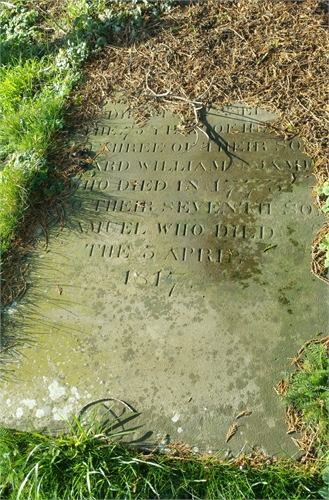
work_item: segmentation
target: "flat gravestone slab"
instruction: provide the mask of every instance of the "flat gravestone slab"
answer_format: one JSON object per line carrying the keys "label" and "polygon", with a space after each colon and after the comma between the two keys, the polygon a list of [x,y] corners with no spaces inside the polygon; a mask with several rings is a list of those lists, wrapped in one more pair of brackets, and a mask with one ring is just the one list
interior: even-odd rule
{"label": "flat gravestone slab", "polygon": [[[324,284],[310,275],[311,243],[323,221],[311,199],[313,179],[311,160],[303,154],[302,140],[296,138],[285,140],[268,132],[263,123],[275,117],[263,110],[236,105],[220,110],[210,109],[203,116],[205,134],[200,131],[184,136],[179,133],[177,119],[167,112],[153,118],[142,128],[135,127],[133,116],[120,104],[108,104],[105,116],[89,134],[87,144],[95,160],[95,169],[85,172],[68,204],[66,227],[51,229],[48,252],[43,251],[43,241],[31,259],[30,287],[20,306],[10,311],[26,337],[33,339],[1,386],[0,424],[22,428],[33,425],[39,428],[61,426],[61,417],[67,418],[93,400],[114,397],[124,400],[140,412],[138,438],[146,434],[153,443],[159,442],[165,434],[205,452],[229,448],[236,455],[245,445],[260,446],[267,454],[295,453],[297,449],[288,435],[283,410],[274,389],[301,344],[326,327],[327,319]],[[228,444],[224,441],[229,428],[235,421],[239,428]],[[251,414],[236,421],[236,415],[245,410],[252,410]]]}

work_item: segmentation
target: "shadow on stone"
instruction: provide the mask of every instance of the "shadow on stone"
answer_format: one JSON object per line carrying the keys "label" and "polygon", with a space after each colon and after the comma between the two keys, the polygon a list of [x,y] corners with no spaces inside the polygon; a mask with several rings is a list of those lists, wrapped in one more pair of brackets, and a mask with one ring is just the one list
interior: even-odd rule
{"label": "shadow on stone", "polygon": [[[153,431],[148,431],[137,437],[137,432],[146,424],[132,425],[132,423],[136,424],[136,420],[142,415],[126,402],[113,398],[102,398],[88,404],[83,407],[78,416],[79,423],[86,429],[93,434],[104,434],[104,439],[108,438],[123,442],[127,445],[135,445],[143,446],[146,440],[153,435]],[[134,439],[128,439],[133,435]]]}

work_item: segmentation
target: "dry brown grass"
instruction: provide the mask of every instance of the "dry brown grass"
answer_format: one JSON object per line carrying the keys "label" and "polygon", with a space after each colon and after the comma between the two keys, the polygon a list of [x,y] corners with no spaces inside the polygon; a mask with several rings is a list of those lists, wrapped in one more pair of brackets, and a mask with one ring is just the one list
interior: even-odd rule
{"label": "dry brown grass", "polygon": [[[204,2],[184,7],[179,6],[164,15],[161,20],[150,21],[144,28],[140,42],[124,43],[130,36],[126,33],[111,38],[105,50],[86,67],[86,80],[77,92],[84,96],[82,116],[90,113],[90,107],[96,109],[101,99],[112,99],[112,90],[120,90],[130,107],[136,111],[139,117],[148,115],[164,105],[164,99],[151,97],[147,85],[156,93],[166,92],[192,100],[210,88],[203,100],[205,105],[220,105],[239,101],[254,105],[261,105],[279,113],[280,117],[273,126],[274,130],[289,135],[297,133],[305,139],[305,151],[315,160],[314,170],[319,179],[328,177],[327,160],[328,133],[326,116],[329,109],[327,97],[328,60],[328,41],[326,7],[323,1],[308,0],[304,2],[247,0],[235,1],[224,0]],[[183,103],[176,107],[182,118],[192,110]]]}

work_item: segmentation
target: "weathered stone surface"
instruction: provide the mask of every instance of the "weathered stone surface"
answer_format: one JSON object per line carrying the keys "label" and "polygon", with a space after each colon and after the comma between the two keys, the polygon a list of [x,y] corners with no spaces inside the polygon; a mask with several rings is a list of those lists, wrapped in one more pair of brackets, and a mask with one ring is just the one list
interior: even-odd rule
{"label": "weathered stone surface", "polygon": [[[286,431],[283,410],[273,389],[301,344],[327,325],[324,285],[309,273],[311,242],[321,224],[321,218],[310,197],[313,181],[311,160],[302,153],[302,141],[297,138],[285,140],[267,132],[262,123],[274,117],[265,111],[236,106],[221,110],[211,109],[204,115],[206,135],[200,132],[184,136],[178,133],[177,120],[169,112],[153,118],[143,128],[137,128],[123,105],[107,105],[107,114],[89,134],[88,145],[93,155],[106,148],[95,160],[95,170],[86,172],[68,205],[66,227],[51,229],[48,252],[43,251],[42,241],[31,260],[30,289],[14,314],[16,327],[33,340],[1,385],[0,424],[23,428],[33,423],[37,428],[59,426],[61,417],[68,417],[90,401],[108,397],[124,399],[141,413],[138,423],[143,426],[138,435],[151,431],[150,441],[156,442],[168,433],[172,440],[180,440],[204,451],[228,448],[236,454],[246,445],[260,445],[267,454],[294,453],[296,449]],[[235,422],[239,424],[238,431],[226,445],[226,431]],[[235,421],[236,415],[246,409],[253,410],[251,415]]]}

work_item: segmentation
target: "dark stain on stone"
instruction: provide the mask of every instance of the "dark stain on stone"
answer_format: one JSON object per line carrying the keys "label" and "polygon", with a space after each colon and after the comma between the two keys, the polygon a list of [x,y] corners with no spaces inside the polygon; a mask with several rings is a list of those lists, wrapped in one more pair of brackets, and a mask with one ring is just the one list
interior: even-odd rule
{"label": "dark stain on stone", "polygon": [[299,242],[291,238],[289,240],[294,247],[298,247],[299,243]]}

